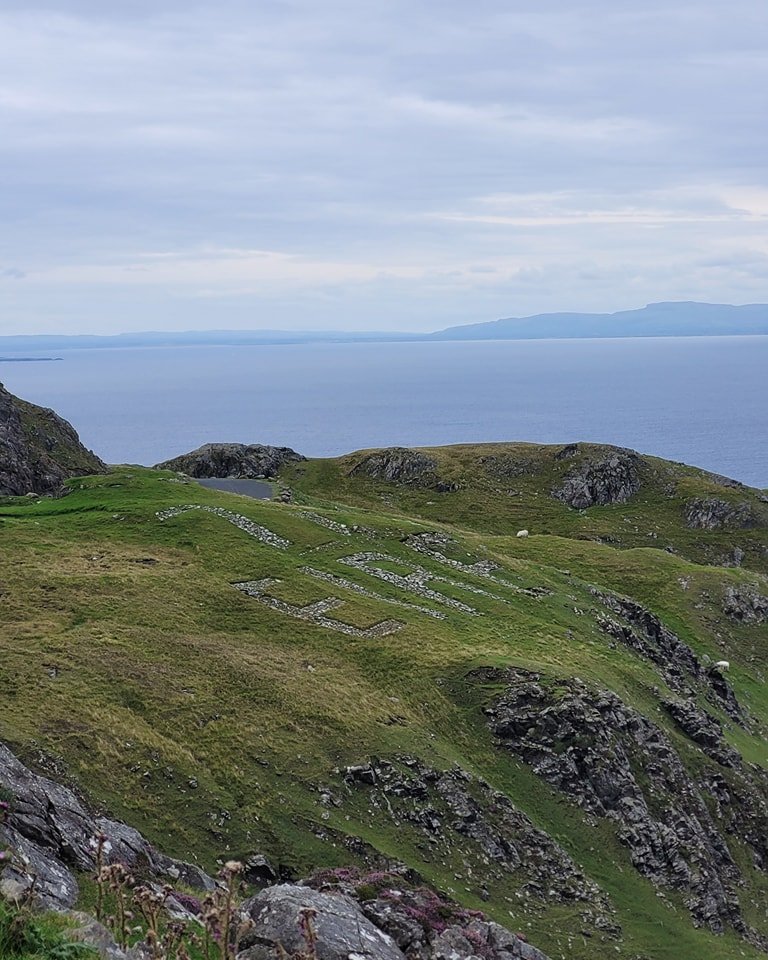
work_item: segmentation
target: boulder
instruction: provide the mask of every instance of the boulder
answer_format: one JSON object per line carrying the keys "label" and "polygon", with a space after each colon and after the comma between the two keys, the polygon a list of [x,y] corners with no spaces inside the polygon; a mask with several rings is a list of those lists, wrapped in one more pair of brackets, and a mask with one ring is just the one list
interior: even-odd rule
{"label": "boulder", "polygon": [[256,444],[249,445],[238,443],[208,443],[189,453],[156,464],[156,468],[176,471],[198,479],[211,478],[261,479],[275,477],[286,463],[303,462],[306,458],[290,448]]}
{"label": "boulder", "polygon": [[308,939],[311,935],[307,927],[309,921],[316,937],[316,960],[404,960],[404,955],[391,938],[364,916],[358,903],[341,893],[324,893],[305,886],[283,884],[265,889],[243,905],[243,914],[254,923],[242,940],[238,960],[273,960],[281,948],[291,954],[306,951],[309,945]]}
{"label": "boulder", "polygon": [[82,445],[74,428],[54,412],[19,399],[11,394],[0,383],[0,496],[21,496],[30,494],[52,494],[61,491],[68,479],[75,476],[98,474],[106,472],[106,465],[94,454]]}

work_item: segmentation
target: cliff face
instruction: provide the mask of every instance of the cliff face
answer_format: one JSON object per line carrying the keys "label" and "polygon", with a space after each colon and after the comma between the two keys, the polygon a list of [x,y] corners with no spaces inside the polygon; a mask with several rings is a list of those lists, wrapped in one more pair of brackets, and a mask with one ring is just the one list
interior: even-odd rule
{"label": "cliff face", "polygon": [[10,393],[0,383],[0,496],[23,495],[30,492],[41,494],[55,493],[72,476],[104,473],[107,467],[98,457],[82,445],[74,428],[65,420],[52,411],[21,400]]}

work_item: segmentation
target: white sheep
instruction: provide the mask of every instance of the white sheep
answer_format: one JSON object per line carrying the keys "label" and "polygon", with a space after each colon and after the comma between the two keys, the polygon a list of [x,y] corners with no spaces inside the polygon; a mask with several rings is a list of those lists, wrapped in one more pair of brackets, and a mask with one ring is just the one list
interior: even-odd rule
{"label": "white sheep", "polygon": [[519,538],[526,538],[529,536],[529,532],[526,528],[522,530],[518,531],[516,535]]}
{"label": "white sheep", "polygon": [[722,660],[714,663],[713,669],[720,671],[725,671],[729,670],[730,666],[730,662],[726,660]]}

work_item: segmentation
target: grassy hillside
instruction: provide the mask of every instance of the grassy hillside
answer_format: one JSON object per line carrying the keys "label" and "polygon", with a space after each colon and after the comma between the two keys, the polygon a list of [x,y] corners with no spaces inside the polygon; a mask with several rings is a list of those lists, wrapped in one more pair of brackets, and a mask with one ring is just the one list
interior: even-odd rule
{"label": "grassy hillside", "polygon": [[[572,677],[612,692],[663,729],[693,777],[713,764],[659,706],[676,694],[664,670],[605,633],[605,606],[593,588],[631,597],[650,608],[700,658],[732,660],[730,681],[750,719],[742,724],[697,686],[697,700],[722,724],[726,740],[759,768],[767,768],[766,624],[736,620],[723,613],[729,591],[764,593],[765,529],[695,530],[685,526],[682,510],[690,497],[746,498],[757,512],[763,507],[757,492],[727,487],[695,470],[648,460],[640,493],[628,503],[575,511],[549,495],[573,460],[557,460],[543,447],[503,446],[433,450],[439,482],[459,484],[452,492],[348,476],[359,457],[302,464],[283,473],[295,492],[296,503],[261,502],[212,491],[168,473],[131,468],[77,481],[68,497],[0,503],[0,738],[48,774],[78,784],[90,799],[136,826],[170,853],[210,865],[216,857],[260,851],[289,872],[395,857],[459,900],[527,933],[550,956],[587,960],[602,936],[616,957],[707,957],[716,960],[765,955],[729,928],[720,936],[695,928],[680,892],[658,890],[636,870],[611,821],[589,816],[493,739],[485,712],[502,687],[484,668],[525,668],[555,686]],[[466,789],[492,828],[503,831],[504,796],[550,836],[596,886],[591,907],[623,931],[621,936],[585,921],[585,904],[529,886],[539,866],[528,859],[511,869],[492,858],[470,829],[455,827],[450,794],[429,792],[441,773],[459,768],[472,776]],[[392,764],[393,777],[420,777],[430,795],[420,807],[400,793],[389,804],[344,770],[374,756]],[[732,856],[743,870],[742,909],[749,924],[765,930],[768,884],[740,840],[732,839]],[[732,551],[736,542],[745,555],[741,568],[706,566],[699,561]],[[521,455],[534,466],[506,480]],[[477,454],[511,459],[482,464]],[[423,816],[444,825],[433,835]]]}
{"label": "grassy hillside", "polygon": [[[639,491],[625,502],[575,509],[551,494],[585,463],[608,460],[617,449],[588,443],[552,446],[523,443],[497,443],[417,449],[437,465],[427,477],[404,483],[388,482],[353,472],[371,451],[362,451],[338,458],[312,460],[283,469],[282,478],[300,494],[386,511],[394,510],[429,521],[448,523],[485,534],[508,535],[527,528],[532,533],[606,542],[616,547],[651,547],[672,552],[699,562],[746,566],[768,573],[768,498],[765,491],[756,490],[696,468],[651,457],[635,455]],[[715,529],[692,527],[685,513],[695,501],[716,501],[732,505],[737,513],[724,515]],[[744,554],[734,556],[735,546]]]}

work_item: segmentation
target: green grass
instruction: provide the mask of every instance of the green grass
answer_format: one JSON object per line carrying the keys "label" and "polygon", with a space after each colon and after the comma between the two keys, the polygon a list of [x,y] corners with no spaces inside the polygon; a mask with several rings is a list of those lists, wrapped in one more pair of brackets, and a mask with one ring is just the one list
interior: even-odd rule
{"label": "green grass", "polygon": [[[76,482],[69,497],[0,505],[0,736],[27,759],[46,754],[98,804],[134,825],[169,853],[211,867],[217,857],[260,851],[299,874],[360,859],[344,839],[358,836],[380,852],[408,863],[455,898],[521,930],[554,959],[584,960],[595,955],[577,910],[515,896],[526,873],[488,878],[491,900],[480,899],[481,865],[470,848],[426,850],[421,832],[371,809],[361,793],[328,810],[319,802],[320,785],[344,792],[336,770],[375,756],[415,755],[439,769],[457,763],[504,793],[559,842],[612,899],[625,935],[615,956],[672,960],[698,956],[719,960],[760,955],[732,934],[719,938],[693,928],[684,906],[663,900],[632,868],[609,823],[594,826],[525,767],[495,750],[481,712],[491,692],[466,679],[478,665],[520,665],[554,678],[574,675],[609,688],[664,727],[691,768],[699,753],[658,710],[658,696],[669,692],[653,666],[614,644],[597,626],[592,584],[626,594],[650,607],[700,654],[733,660],[733,684],[756,721],[751,733],[726,725],[727,735],[749,761],[768,764],[763,732],[768,726],[768,698],[761,678],[768,652],[765,627],[735,626],[724,619],[719,604],[725,585],[755,580],[756,572],[703,566],[696,561],[727,536],[687,530],[679,519],[679,501],[663,502],[657,487],[637,503],[578,514],[548,497],[552,473],[509,480],[529,493],[502,498],[463,448],[442,454],[441,475],[462,480],[464,489],[451,495],[348,479],[339,461],[311,461],[287,478],[300,501],[295,505],[255,501],[180,482],[173,474],[127,467]],[[382,637],[348,636],[287,615],[233,589],[232,582],[270,577],[278,581],[267,593],[297,606],[336,596],[345,604],[326,615],[361,628],[394,618],[404,629]],[[454,582],[431,581],[428,587],[476,609],[474,616],[390,584],[338,561],[361,551],[385,554],[389,559],[375,565],[401,576],[417,565]],[[439,527],[454,538],[445,553],[465,564],[492,558],[509,587],[453,568],[407,547],[405,536]],[[198,509],[161,522],[156,511],[193,502],[243,514],[292,543],[285,551],[258,542],[221,518]],[[301,572],[305,565],[351,581],[376,594],[442,612],[444,620],[333,586]],[[341,536],[301,516],[307,507],[341,523],[365,529]],[[761,878],[747,866],[749,894],[761,895]],[[588,538],[619,531],[622,542],[607,545]],[[512,587],[546,587],[546,596],[528,597]],[[710,484],[690,471],[679,484]],[[534,535],[523,541],[513,535],[523,525]],[[650,523],[660,527],[657,540],[644,535]],[[660,550],[673,537],[677,554]]]}
{"label": "green grass", "polygon": [[67,936],[67,921],[54,914],[32,914],[22,908],[17,908],[0,901],[0,957],[4,960],[98,960],[96,951],[81,944],[73,943]]}

